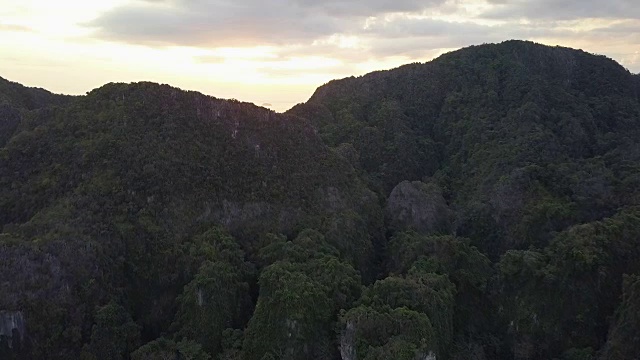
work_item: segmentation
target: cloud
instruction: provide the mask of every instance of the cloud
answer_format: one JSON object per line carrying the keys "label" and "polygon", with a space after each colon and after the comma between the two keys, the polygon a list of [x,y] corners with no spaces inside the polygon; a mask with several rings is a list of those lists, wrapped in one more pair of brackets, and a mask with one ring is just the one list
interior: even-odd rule
{"label": "cloud", "polygon": [[215,47],[232,46],[277,45],[290,42],[297,42],[342,30],[335,19],[325,16],[317,16],[305,22],[295,13],[288,17],[283,14],[267,10],[261,14],[257,9],[239,9],[235,12],[232,6],[226,9],[192,9],[136,6],[117,9],[104,15],[92,23],[98,30],[98,36],[129,43],[154,45],[206,46]]}
{"label": "cloud", "polygon": [[210,55],[202,55],[193,57],[193,59],[196,63],[205,64],[223,64],[230,61],[252,61],[267,62],[269,61],[280,60],[280,56],[273,54],[272,56],[262,55],[251,55],[239,56],[235,55],[215,54]]}
{"label": "cloud", "polygon": [[636,35],[636,36],[640,35],[640,22],[636,21],[627,21],[623,22],[620,22],[606,27],[602,27],[594,29],[593,32],[597,32],[606,34],[627,35]]}
{"label": "cloud", "polygon": [[33,29],[30,28],[26,26],[11,24],[0,24],[0,31],[21,32],[33,32]]}
{"label": "cloud", "polygon": [[[368,20],[367,26],[354,31],[349,36],[337,35],[326,36],[308,43],[286,44],[272,48],[270,55],[244,57],[239,59],[277,63],[285,63],[295,57],[323,57],[337,59],[350,63],[358,63],[386,57],[405,57],[409,59],[429,58],[445,49],[450,49],[490,42],[498,42],[510,39],[553,37],[558,38],[574,36],[575,31],[531,24],[527,25],[521,24],[483,25],[469,21],[462,22],[446,21],[436,18],[403,14],[398,15]],[[224,55],[198,56],[197,62],[222,63],[230,58]],[[283,73],[287,71],[278,70],[274,72]]]}
{"label": "cloud", "polygon": [[[120,42],[158,47],[169,46],[188,46],[206,49],[205,54],[192,58],[196,63],[221,64],[240,61],[269,64],[257,70],[270,76],[280,77],[308,72],[322,72],[324,68],[312,69],[286,68],[295,58],[321,58],[337,60],[342,63],[330,73],[344,73],[358,64],[371,63],[389,58],[423,61],[446,50],[470,45],[516,39],[525,39],[564,45],[580,44],[592,51],[613,54],[625,43],[631,46],[640,43],[640,7],[634,3],[639,0],[609,0],[605,5],[599,0],[378,0],[274,0],[270,1],[192,0],[132,0],[101,14],[87,25],[95,29],[93,37]],[[258,47],[270,48],[268,52],[239,56],[216,52],[219,48],[252,49]],[[637,62],[634,58],[625,62],[633,68]],[[602,44],[597,47],[589,47],[596,39]]]}
{"label": "cloud", "polygon": [[523,18],[532,19],[538,19],[571,20],[585,18],[611,18],[640,19],[640,6],[637,0],[608,0],[604,2],[601,0],[539,0],[535,1],[527,0],[488,0],[489,4],[494,5],[491,9],[481,14],[482,18],[503,19]]}
{"label": "cloud", "polygon": [[367,34],[374,36],[389,38],[399,38],[421,36],[451,36],[470,35],[476,33],[485,33],[490,30],[490,27],[471,22],[453,22],[430,18],[421,18],[402,16],[391,20],[375,21],[370,23],[366,30]]}
{"label": "cloud", "polygon": [[436,18],[404,16],[398,16],[391,19],[371,23],[363,35],[368,38],[371,50],[375,56],[405,56],[411,58],[419,58],[427,56],[442,49],[450,49],[485,43],[498,42],[510,39],[532,39],[549,37],[566,38],[576,35],[574,30],[542,26],[535,24],[509,23],[496,25],[486,25],[470,21],[446,21]]}
{"label": "cloud", "polygon": [[373,0],[369,1],[341,0],[318,1],[314,0],[276,0],[267,2],[262,0],[237,1],[223,0],[208,1],[202,0],[148,0],[118,7],[105,13],[87,25],[96,28],[98,37],[138,44],[205,46],[209,47],[271,45],[293,44],[307,42],[334,34],[355,32],[361,27],[366,18],[382,14],[402,12],[418,12],[444,4],[446,0]]}
{"label": "cloud", "polygon": [[301,74],[308,75],[321,75],[330,74],[336,76],[347,76],[352,75],[357,72],[356,67],[352,65],[341,63],[312,68],[289,68],[285,66],[287,62],[283,62],[279,63],[274,63],[271,65],[258,66],[257,71],[268,76],[278,78],[285,78],[297,76]]}

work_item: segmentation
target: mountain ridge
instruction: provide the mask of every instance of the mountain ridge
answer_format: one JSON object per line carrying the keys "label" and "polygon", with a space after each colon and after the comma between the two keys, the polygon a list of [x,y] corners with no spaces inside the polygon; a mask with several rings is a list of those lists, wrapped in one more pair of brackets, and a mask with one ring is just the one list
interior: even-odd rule
{"label": "mountain ridge", "polygon": [[0,359],[135,359],[179,358],[232,360],[301,359],[515,359],[604,360],[625,359],[640,351],[631,322],[639,305],[640,239],[640,78],[610,59],[570,49],[511,40],[500,44],[480,45],[445,54],[432,61],[330,82],[316,90],[309,100],[282,114],[249,103],[220,99],[154,82],[110,83],[77,97],[60,97],[0,80],[0,131],[0,179]]}
{"label": "mountain ridge", "polygon": [[[447,168],[456,168],[455,177],[476,175],[476,184],[492,186],[506,170],[534,164],[544,164],[559,157],[574,161],[602,156],[611,148],[601,134],[618,132],[621,138],[630,136],[629,131],[637,132],[638,100],[640,94],[631,74],[612,60],[565,48],[552,48],[525,42],[507,42],[501,44],[470,48],[447,54],[429,63],[408,65],[391,72],[380,72],[367,76],[335,81],[318,90],[308,103],[296,106],[289,112],[311,119],[325,140],[332,146],[349,142],[369,158],[361,159],[361,164],[368,173],[377,173],[386,194],[402,180],[420,180],[434,175],[452,180],[446,173]],[[500,154],[512,153],[511,159],[503,157],[503,165],[493,165],[493,170],[475,162],[478,152],[472,147],[479,147],[489,154],[498,150]],[[546,63],[522,54],[540,51]],[[531,138],[527,132],[539,132],[538,139]],[[573,109],[563,110],[564,104],[576,104]],[[435,157],[420,152],[426,147]],[[457,108],[473,108],[462,114]],[[470,194],[468,190],[458,189],[457,193]],[[483,188],[480,193],[489,193],[493,189]],[[372,139],[380,143],[372,149]],[[522,140],[532,142],[523,148]],[[399,143],[408,144],[402,150]],[[406,159],[421,159],[415,163]],[[378,154],[374,160],[370,154]],[[400,134],[404,139],[395,139]]]}

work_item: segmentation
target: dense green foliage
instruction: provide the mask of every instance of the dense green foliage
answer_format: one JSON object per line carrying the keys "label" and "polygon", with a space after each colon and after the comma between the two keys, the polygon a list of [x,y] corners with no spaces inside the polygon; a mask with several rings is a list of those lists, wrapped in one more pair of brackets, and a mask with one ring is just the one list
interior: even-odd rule
{"label": "dense green foliage", "polygon": [[372,250],[368,258],[357,251],[372,248],[373,239],[383,239],[382,214],[375,195],[363,185],[350,165],[324,145],[305,121],[246,104],[223,101],[161,85],[142,83],[133,85],[109,84],[67,104],[29,112],[22,108],[26,118],[31,119],[0,151],[0,223],[4,231],[0,243],[0,287],[0,309],[25,313],[28,332],[28,353],[34,358],[70,358],[91,341],[97,310],[112,302],[124,308],[139,327],[142,344],[167,334],[166,341],[200,341],[203,350],[217,356],[226,340],[221,334],[228,329],[243,330],[252,314],[257,292],[256,266],[246,260],[256,260],[265,234],[273,232],[293,236],[311,226],[339,243],[342,230],[347,237],[365,233],[358,246],[341,245],[336,257],[343,257],[361,267],[374,261]]}
{"label": "dense green foliage", "polygon": [[35,88],[29,88],[17,83],[0,78],[0,147],[4,146],[9,139],[18,131],[33,126],[28,115],[23,119],[24,114],[22,110],[31,110],[44,108],[56,105],[63,105],[69,103],[73,97],[53,94],[43,89]]}
{"label": "dense green foliage", "polygon": [[0,359],[191,359],[195,360],[394,359],[531,359],[594,360],[635,359],[640,348],[640,79],[609,59],[569,49],[513,41],[464,49],[428,62],[331,82],[318,89],[309,101],[281,114],[238,101],[225,101],[152,83],[108,84],[81,97],[66,97],[0,80]]}

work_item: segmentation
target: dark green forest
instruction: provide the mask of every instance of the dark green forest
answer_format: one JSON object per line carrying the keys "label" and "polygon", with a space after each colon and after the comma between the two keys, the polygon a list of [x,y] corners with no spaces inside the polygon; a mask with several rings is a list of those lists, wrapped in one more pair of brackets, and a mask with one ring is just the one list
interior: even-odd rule
{"label": "dark green forest", "polygon": [[317,89],[310,99],[282,114],[247,103],[216,98],[155,83],[110,83],[81,96],[63,96],[0,79],[0,359],[174,360],[443,360],[484,359],[632,360],[640,355],[640,78],[609,58],[571,49],[517,41],[458,49],[429,62],[333,81]]}

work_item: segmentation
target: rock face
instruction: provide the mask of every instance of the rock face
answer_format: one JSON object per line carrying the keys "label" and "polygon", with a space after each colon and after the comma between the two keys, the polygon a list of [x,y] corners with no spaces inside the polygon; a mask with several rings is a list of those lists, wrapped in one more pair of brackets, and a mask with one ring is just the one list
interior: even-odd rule
{"label": "rock face", "polygon": [[346,328],[340,337],[340,352],[342,360],[357,360],[356,345],[356,331],[355,324],[351,321],[346,323]]}
{"label": "rock face", "polygon": [[21,343],[24,338],[25,332],[25,321],[22,312],[18,311],[0,311],[0,337],[4,336],[8,338],[9,347],[12,347],[14,334],[15,330],[19,336]]}
{"label": "rock face", "polygon": [[432,352],[427,353],[429,354],[424,355],[423,360],[437,360],[437,359],[436,355]]}
{"label": "rock face", "polygon": [[387,206],[385,212],[386,217],[391,229],[399,231],[412,229],[422,234],[446,233],[450,232],[452,214],[442,194],[441,189],[434,184],[427,184],[417,181],[411,182],[407,181],[403,181],[393,189],[387,202]]}

